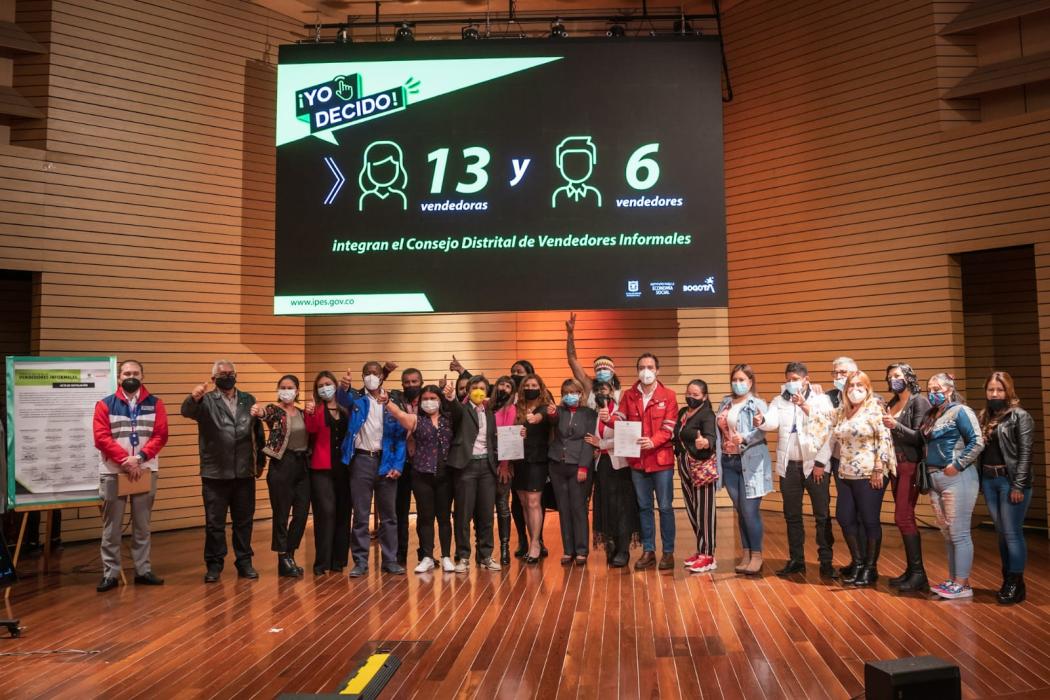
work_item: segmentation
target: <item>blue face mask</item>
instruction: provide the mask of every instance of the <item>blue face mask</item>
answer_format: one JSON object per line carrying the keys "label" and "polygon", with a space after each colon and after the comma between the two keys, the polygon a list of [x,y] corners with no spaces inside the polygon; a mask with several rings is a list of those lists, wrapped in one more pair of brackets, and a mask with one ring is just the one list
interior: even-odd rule
{"label": "blue face mask", "polygon": [[928,396],[930,402],[932,406],[939,406],[946,402],[946,394],[943,392],[930,392]]}
{"label": "blue face mask", "polygon": [[787,382],[784,386],[784,390],[790,395],[794,395],[799,394],[802,390],[802,382],[797,380]]}
{"label": "blue face mask", "polygon": [[604,369],[596,372],[596,379],[603,382],[608,382],[612,380],[613,376],[613,372],[609,370]]}
{"label": "blue face mask", "polygon": [[747,382],[732,382],[731,386],[734,394],[738,396],[742,396],[748,393],[750,388]]}
{"label": "blue face mask", "polygon": [[571,407],[577,406],[580,398],[579,394],[572,393],[574,394],[567,394],[563,396],[563,402],[566,406]]}

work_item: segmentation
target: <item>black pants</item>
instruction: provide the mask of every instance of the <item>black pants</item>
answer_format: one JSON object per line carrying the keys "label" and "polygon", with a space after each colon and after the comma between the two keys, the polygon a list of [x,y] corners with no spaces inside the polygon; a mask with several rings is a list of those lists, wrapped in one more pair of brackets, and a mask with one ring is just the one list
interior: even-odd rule
{"label": "black pants", "polygon": [[349,559],[352,503],[349,470],[349,465],[340,462],[331,469],[334,508],[332,538],[331,563],[331,569],[341,569],[347,566]]}
{"label": "black pants", "polygon": [[837,517],[840,525],[847,536],[854,535],[868,540],[881,539],[882,534],[881,521],[881,512],[883,497],[889,480],[885,478],[881,489],[872,488],[869,478],[858,479],[838,479]]}
{"label": "black pants", "polygon": [[309,494],[311,506],[313,513],[315,554],[314,567],[328,570],[332,569],[332,550],[334,530],[335,496],[333,485],[333,470],[309,469]]}
{"label": "black pants", "polygon": [[434,558],[434,535],[436,518],[438,535],[441,552],[441,557],[452,557],[452,528],[451,513],[453,482],[448,467],[440,466],[436,474],[415,473],[412,478],[412,490],[415,497],[417,513],[417,523],[416,527],[419,549],[420,560],[426,557]]}
{"label": "black pants", "polygon": [[308,518],[310,499],[310,485],[306,452],[286,451],[280,460],[270,460],[267,476],[267,483],[272,513],[272,537],[271,548],[274,552],[291,554],[300,546]]}
{"label": "black pants", "polygon": [[486,457],[472,460],[454,476],[455,519],[456,550],[458,559],[469,559],[471,551],[470,534],[470,524],[473,519],[477,548],[477,561],[481,562],[491,558],[493,550],[493,518],[495,504],[496,478]]}
{"label": "black pants", "polygon": [[581,483],[577,479],[578,465],[551,460],[549,471],[558,509],[564,556],[587,556],[589,552],[589,533],[587,503],[592,482],[589,471],[587,480]]}
{"label": "black pants", "polygon": [[222,568],[227,551],[225,528],[228,513],[232,522],[232,539],[236,565],[250,564],[253,553],[251,543],[255,502],[255,478],[215,479],[202,477],[202,492],[206,517],[204,557],[206,564]]}
{"label": "black pants", "polygon": [[[414,476],[411,461],[406,459],[401,475],[397,481],[397,486],[395,499],[395,515],[397,522],[397,562],[403,564],[407,561],[409,541],[409,519],[413,489],[413,480]],[[420,561],[424,557],[417,548],[417,555]]]}
{"label": "black pants", "polygon": [[[29,511],[25,517],[27,518],[25,539],[24,546],[39,546],[41,537],[40,528],[42,517],[42,511]],[[55,509],[53,512],[52,521],[51,541],[52,545],[61,539],[62,509]]]}
{"label": "black pants", "polygon": [[814,479],[812,473],[805,478],[802,462],[790,461],[787,466],[785,476],[780,479],[780,484],[783,501],[783,511],[787,529],[790,559],[794,561],[805,561],[804,551],[803,496],[804,492],[809,494],[814,517],[819,561],[831,563],[832,559],[832,548],[834,540],[830,515],[830,474],[825,473],[819,484]]}

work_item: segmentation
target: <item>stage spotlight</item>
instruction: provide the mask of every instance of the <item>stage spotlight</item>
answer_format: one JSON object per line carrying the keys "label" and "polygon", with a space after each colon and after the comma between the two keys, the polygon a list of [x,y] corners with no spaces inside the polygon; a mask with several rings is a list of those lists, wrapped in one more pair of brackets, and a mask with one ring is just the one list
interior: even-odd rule
{"label": "stage spotlight", "polygon": [[565,27],[560,18],[556,18],[551,24],[550,31],[550,38],[560,39],[567,37],[567,32]]}
{"label": "stage spotlight", "polygon": [[626,28],[621,24],[616,23],[612,25],[607,31],[607,36],[610,37],[621,38],[626,36]]}
{"label": "stage spotlight", "polygon": [[475,25],[469,25],[462,28],[461,33],[461,38],[464,40],[476,40],[480,39],[480,33],[478,29]]}
{"label": "stage spotlight", "polygon": [[352,40],[350,36],[349,29],[344,26],[339,28],[336,34],[336,42],[343,44],[348,43],[352,43]]}
{"label": "stage spotlight", "polygon": [[402,22],[395,32],[394,41],[414,41],[414,34],[412,26],[407,22]]}

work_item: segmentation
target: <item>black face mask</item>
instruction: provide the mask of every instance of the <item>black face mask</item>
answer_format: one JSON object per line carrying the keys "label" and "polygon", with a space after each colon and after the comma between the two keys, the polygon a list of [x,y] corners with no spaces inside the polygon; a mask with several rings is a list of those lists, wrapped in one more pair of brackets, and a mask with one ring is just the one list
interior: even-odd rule
{"label": "black face mask", "polygon": [[687,396],[686,401],[689,407],[693,409],[699,408],[703,404],[704,400],[695,398],[696,397]]}
{"label": "black face mask", "polygon": [[422,388],[420,387],[405,387],[403,391],[404,398],[408,401],[413,401],[420,395]]}
{"label": "black face mask", "polygon": [[501,404],[505,403],[510,397],[510,393],[504,390],[497,390],[495,397],[497,402]]}
{"label": "black face mask", "polygon": [[458,399],[461,401],[466,398],[467,394],[466,388],[461,390],[457,390],[456,394],[457,394]]}
{"label": "black face mask", "polygon": [[220,376],[215,378],[216,387],[222,390],[227,391],[233,389],[236,384],[236,377],[232,376]]}
{"label": "black face mask", "polygon": [[525,400],[532,401],[538,399],[540,396],[540,389],[526,389],[522,392]]}
{"label": "black face mask", "polygon": [[1007,402],[1003,399],[988,399],[987,402],[987,408],[990,412],[995,413],[999,412],[1006,408]]}
{"label": "black face mask", "polygon": [[132,377],[122,380],[121,385],[122,388],[126,394],[134,394],[141,388],[141,381],[137,378]]}
{"label": "black face mask", "polygon": [[519,387],[524,378],[524,375],[511,375],[511,378],[514,384],[515,388]]}

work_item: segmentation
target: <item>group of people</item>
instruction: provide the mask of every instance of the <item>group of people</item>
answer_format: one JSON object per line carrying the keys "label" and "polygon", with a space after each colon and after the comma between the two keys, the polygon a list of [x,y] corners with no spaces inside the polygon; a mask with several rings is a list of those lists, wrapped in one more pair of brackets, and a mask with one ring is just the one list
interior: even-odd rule
{"label": "group of people", "polygon": [[[755,576],[764,568],[761,499],[773,489],[773,469],[779,478],[790,553],[781,577],[805,572],[803,497],[810,494],[821,575],[858,587],[876,583],[882,538],[881,511],[885,490],[892,488],[895,517],[906,550],[907,568],[889,583],[904,592],[929,590],[942,598],[969,598],[973,550],[969,524],[980,487],[999,534],[1003,581],[1000,603],[1025,599],[1023,519],[1031,496],[1032,418],[1021,407],[1009,374],[995,371],[985,382],[985,406],[977,413],[963,402],[949,373],[931,376],[925,397],[911,366],[895,362],[885,370],[885,399],[850,358],[841,357],[832,366],[833,389],[823,392],[800,361],[787,364],[781,388],[768,404],[759,395],[754,371],[745,363],[731,369],[728,395],[713,403],[705,380],[689,381],[681,408],[675,392],[660,381],[660,359],[646,352],[636,360],[637,379],[622,383],[611,357],[598,356],[589,375],[576,356],[573,315],[567,323],[567,356],[573,375],[559,384],[557,399],[526,359],[492,382],[467,370],[452,356],[455,381],[426,384],[419,369],[404,369],[398,390],[383,387],[396,363],[366,362],[360,374],[319,372],[307,392],[293,374],[279,378],[275,402],[263,403],[237,388],[236,366],[228,360],[215,361],[209,380],[196,387],[182,402],[181,415],[197,423],[205,514],[205,582],[218,581],[226,558],[226,519],[232,520],[234,559],[239,577],[256,578],[251,543],[256,481],[265,470],[273,516],[271,549],[277,554],[279,576],[298,577],[305,571],[294,559],[313,509],[316,576],[349,568],[350,578],[367,575],[370,557],[370,514],[376,504],[381,571],[404,575],[408,563],[410,506],[415,498],[417,547],[415,571],[467,572],[472,564],[496,572],[511,562],[511,522],[517,529],[516,557],[529,566],[548,555],[542,538],[545,489],[552,491],[559,516],[563,565],[586,566],[592,546],[603,549],[609,567],[627,567],[632,547],[641,546],[635,570],[675,567],[674,473],[677,469],[696,548],[683,563],[691,573],[715,570],[715,494],[724,485],[735,508],[742,551],[736,573]],[[118,585],[123,498],[117,496],[116,477],[151,479],[150,489],[131,498],[136,583],[159,585],[149,561],[149,516],[156,488],[157,455],[168,439],[164,403],[145,389],[141,362],[120,363],[118,391],[97,404],[95,419],[103,513],[101,592]],[[914,511],[919,493],[929,493],[948,552],[948,578],[932,587],[925,571]],[[615,430],[621,421],[641,423],[636,458],[615,455]],[[836,514],[851,560],[839,570],[832,565],[833,538],[830,483],[836,481]],[[499,435],[521,435],[524,449],[521,459],[499,459]],[[775,465],[766,442],[771,432],[777,433]]]}

